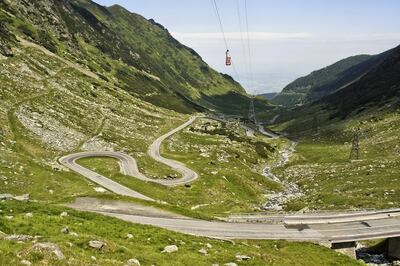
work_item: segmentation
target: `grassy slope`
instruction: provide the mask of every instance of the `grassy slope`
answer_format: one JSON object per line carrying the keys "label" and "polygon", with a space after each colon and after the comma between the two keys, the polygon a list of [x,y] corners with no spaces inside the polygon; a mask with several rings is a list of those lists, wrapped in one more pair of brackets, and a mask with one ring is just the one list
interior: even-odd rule
{"label": "grassy slope", "polygon": [[274,98],[273,103],[280,104],[287,106],[293,106],[297,104],[302,104],[318,100],[334,92],[344,86],[357,79],[378,64],[386,54],[384,52],[383,54],[374,56],[364,55],[353,56],[339,61],[322,69],[314,71],[308,75],[297,79],[288,85]]}
{"label": "grassy slope", "polygon": [[[229,76],[221,74],[210,68],[196,52],[175,40],[164,27],[151,20],[147,20],[139,15],[131,13],[119,6],[114,6],[107,8],[98,5],[90,1],[82,0],[57,1],[53,0],[37,1],[20,0],[16,1],[7,1],[0,3],[0,21],[6,30],[3,38],[6,44],[0,44],[0,52],[3,47],[15,46],[15,42],[6,40],[15,38],[14,33],[41,45],[63,57],[76,62],[98,74],[101,78],[123,88],[131,94],[155,105],[186,113],[191,113],[204,107],[221,111],[243,115],[247,114],[248,98],[242,87]],[[259,101],[260,105],[267,107],[268,103],[264,101]],[[243,110],[236,105],[245,106]]]}
{"label": "grassy slope", "polygon": [[[220,216],[232,212],[247,212],[255,210],[266,200],[263,194],[271,190],[279,190],[280,186],[258,174],[266,163],[277,155],[263,147],[269,147],[265,144],[266,139],[260,137],[259,142],[253,142],[241,135],[237,141],[230,142],[227,136],[234,131],[228,129],[220,135],[202,133],[201,135],[191,131],[208,123],[220,124],[206,119],[201,119],[196,121],[194,125],[166,140],[161,151],[164,156],[181,161],[200,174],[200,178],[189,187],[182,186],[169,188],[160,185],[142,182],[133,178],[119,174],[119,167],[114,159],[98,158],[80,159],[79,163],[104,174],[148,196],[161,200],[178,207],[181,213],[183,208],[189,210],[197,205],[205,205],[185,214],[193,216],[210,217],[214,215]],[[271,143],[276,146],[279,143]]]}
{"label": "grassy slope", "polygon": [[[101,141],[100,148],[112,145],[117,149],[131,154],[137,158],[142,171],[149,175],[157,176],[174,173],[171,169],[152,161],[145,153],[152,139],[185,121],[185,117],[176,113],[150,105],[131,96],[122,90],[104,82],[91,79],[70,68],[66,68],[62,63],[32,48],[21,48],[20,54],[8,59],[0,61],[2,65],[0,126],[1,130],[1,163],[0,174],[6,185],[1,187],[2,192],[9,192],[18,194],[29,192],[36,198],[45,200],[62,198],[93,192],[86,181],[73,173],[53,171],[52,167],[57,165],[56,159],[63,154],[81,149],[82,144],[100,132],[96,137]],[[64,147],[58,143],[65,143],[70,146]],[[48,190],[54,190],[54,195],[49,194]],[[43,183],[49,184],[43,187]]]}
{"label": "grassy slope", "polygon": [[[279,174],[300,184],[306,193],[306,197],[288,205],[290,209],[299,209],[306,206],[316,209],[379,208],[386,208],[399,207],[399,169],[400,163],[399,151],[400,121],[399,110],[395,111],[369,110],[370,112],[364,113],[349,120],[324,120],[321,113],[319,114],[321,126],[320,134],[316,136],[316,130],[308,129],[303,125],[312,123],[313,116],[308,116],[276,126],[276,129],[289,128],[293,135],[300,139],[296,155],[289,165],[283,169],[276,169]],[[362,133],[360,142],[361,152],[361,161],[349,161],[353,131],[360,126]]]}
{"label": "grassy slope", "polygon": [[[274,129],[288,131],[292,136],[300,139],[301,143],[298,147],[297,158],[287,168],[278,170],[283,176],[301,184],[307,194],[306,198],[291,204],[290,208],[298,209],[307,206],[314,208],[378,208],[399,207],[399,156],[400,116],[399,77],[400,47],[396,47],[386,53],[383,61],[356,82],[333,94],[328,96],[313,104],[309,104],[284,114],[278,120],[283,121]],[[360,142],[361,152],[361,161],[349,161],[353,132],[360,126],[362,133]],[[320,127],[320,134],[315,134],[319,131],[316,126]]]}
{"label": "grassy slope", "polygon": [[[236,260],[236,254],[243,254],[251,256],[251,260],[243,263],[237,262],[241,265],[359,265],[355,261],[343,255],[333,252],[326,248],[309,243],[278,241],[237,241],[233,243],[225,241],[190,236],[148,226],[135,225],[112,218],[94,214],[79,212],[60,207],[44,206],[34,203],[21,203],[8,202],[0,204],[3,214],[15,216],[11,221],[0,215],[0,230],[6,233],[38,235],[42,236],[39,242],[52,242],[58,244],[66,257],[65,261],[58,261],[50,256],[35,252],[29,252],[29,248],[33,243],[15,243],[7,241],[0,241],[0,265],[16,265],[23,259],[27,259],[37,265],[89,265],[94,263],[98,265],[124,265],[128,259],[137,258],[144,265],[190,265],[194,263],[198,265],[210,265],[214,263],[228,263]],[[89,240],[97,240],[104,241],[107,245],[103,250],[97,251],[88,247]],[[161,253],[164,246],[174,244],[179,247],[179,251],[171,254],[165,254]],[[60,232],[67,225],[71,231],[76,232],[79,236],[74,236]],[[212,245],[208,250],[208,255],[199,254],[198,250],[206,247],[206,242]],[[60,217],[61,211],[67,211],[70,216]],[[33,217],[25,217],[26,212],[31,212]],[[127,239],[127,233],[133,234],[133,238]],[[91,256],[96,256],[96,262],[92,261]],[[17,252],[22,258],[16,257]]]}

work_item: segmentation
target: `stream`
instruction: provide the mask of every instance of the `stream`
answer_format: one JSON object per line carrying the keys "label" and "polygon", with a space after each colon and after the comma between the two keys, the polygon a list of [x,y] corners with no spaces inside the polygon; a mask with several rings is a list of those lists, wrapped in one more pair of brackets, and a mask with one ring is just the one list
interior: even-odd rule
{"label": "stream", "polygon": [[288,147],[280,151],[280,157],[277,162],[276,162],[270,166],[266,166],[263,170],[263,175],[268,178],[276,182],[280,183],[283,187],[283,191],[277,192],[272,191],[272,193],[265,195],[268,197],[268,201],[262,205],[262,209],[267,210],[271,210],[278,211],[282,210],[285,204],[291,200],[298,198],[303,196],[304,194],[301,189],[297,184],[289,182],[290,181],[283,180],[271,172],[274,168],[281,167],[287,164],[290,158],[293,154],[295,152],[295,148],[298,143],[293,140]]}

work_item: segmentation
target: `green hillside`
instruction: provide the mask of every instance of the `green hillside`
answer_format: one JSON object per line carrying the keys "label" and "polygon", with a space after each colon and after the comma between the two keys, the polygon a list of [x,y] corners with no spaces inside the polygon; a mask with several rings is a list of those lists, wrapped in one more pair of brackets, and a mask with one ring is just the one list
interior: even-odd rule
{"label": "green hillside", "polygon": [[[210,68],[196,52],[175,40],[164,27],[153,20],[147,20],[141,16],[130,12],[119,6],[103,7],[91,1],[81,0],[60,1],[54,0],[36,1],[18,0],[16,1],[1,1],[0,6],[1,40],[0,51],[4,55],[12,55],[12,49],[18,42],[16,37],[18,36],[43,46],[62,57],[75,62],[97,74],[100,78],[122,88],[134,96],[159,106],[186,113],[207,108],[214,110],[237,114],[242,111],[237,105],[248,106],[248,99],[242,87],[229,76],[221,74]],[[219,106],[221,101],[225,102],[224,106]]]}
{"label": "green hillside", "polygon": [[297,79],[285,87],[280,94],[275,97],[272,102],[286,106],[291,106],[300,105],[316,101],[356,81],[366,73],[372,69],[384,59],[387,53],[383,53],[376,56],[364,55],[353,56],[339,61],[322,69],[314,71],[308,75]]}
{"label": "green hillside", "polygon": [[[313,103],[309,103],[290,111],[282,112],[272,129],[288,132],[290,138],[298,140],[297,154],[290,164],[277,170],[277,174],[300,185],[305,193],[305,197],[291,202],[287,207],[296,210],[306,207],[311,209],[388,208],[398,207],[399,201],[399,168],[400,156],[400,50],[400,46],[387,52],[385,60],[358,80],[350,85]],[[360,158],[350,158],[353,136],[358,127],[360,131],[359,142]]]}

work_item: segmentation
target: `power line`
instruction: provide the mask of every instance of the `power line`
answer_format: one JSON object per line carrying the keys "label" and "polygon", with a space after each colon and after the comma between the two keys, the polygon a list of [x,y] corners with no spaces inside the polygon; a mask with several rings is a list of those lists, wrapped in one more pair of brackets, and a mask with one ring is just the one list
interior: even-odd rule
{"label": "power line", "polygon": [[[220,28],[223,38],[226,49],[227,50],[229,50],[228,46],[228,42],[227,42],[225,34],[221,17],[219,12],[218,5],[216,1],[216,0],[211,1],[213,2],[214,9],[219,23]],[[233,67],[234,74],[239,82],[240,82],[240,78],[235,66],[235,64],[233,61],[232,65],[232,69]]]}
{"label": "power line", "polygon": [[[248,57],[249,65],[250,77],[251,85],[254,86],[253,74],[252,67],[252,61],[251,50],[250,41],[249,28],[248,17],[247,0],[244,0],[245,5],[245,19],[247,38]],[[251,89],[253,90],[253,94],[255,93],[254,91],[254,87]]]}
{"label": "power line", "polygon": [[241,43],[242,55],[243,59],[244,59],[242,63],[243,67],[242,69],[249,71],[247,64],[247,62],[245,62],[246,54],[246,50],[244,38],[243,33],[242,22],[242,18],[240,10],[241,9],[240,4],[240,0],[237,0],[236,3],[238,20],[239,24],[239,30]]}
{"label": "power line", "polygon": [[246,27],[248,55],[250,82],[252,87],[251,89],[253,93],[252,94],[250,101],[249,112],[248,116],[249,120],[255,122],[253,123],[257,125],[257,120],[255,112],[254,103],[255,94],[256,94],[254,86],[254,79],[252,67],[252,59],[250,41],[249,29],[248,16],[247,0],[244,0],[245,12],[245,21]]}
{"label": "power line", "polygon": [[215,14],[216,13],[220,28],[223,38],[225,44],[226,50],[229,50],[228,47],[227,41],[225,35],[222,22],[221,17],[219,12],[218,7],[216,0],[213,0],[213,5],[215,10]]}

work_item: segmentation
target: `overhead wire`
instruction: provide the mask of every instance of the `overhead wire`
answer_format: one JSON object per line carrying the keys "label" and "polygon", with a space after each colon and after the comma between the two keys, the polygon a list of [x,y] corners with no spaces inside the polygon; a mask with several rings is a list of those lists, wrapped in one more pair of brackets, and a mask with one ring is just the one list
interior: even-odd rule
{"label": "overhead wire", "polygon": [[252,117],[254,119],[254,123],[257,124],[257,120],[254,105],[254,101],[256,93],[256,89],[255,88],[253,71],[252,64],[252,57],[250,39],[249,27],[248,16],[248,11],[247,0],[244,0],[245,14],[246,33],[247,37],[248,58],[250,77],[252,96],[250,100],[249,114],[248,118],[251,120]]}
{"label": "overhead wire", "polygon": [[221,33],[222,33],[223,38],[225,45],[227,51],[228,49],[229,51],[227,42],[226,37],[224,31],[224,30],[221,18],[218,8],[218,6],[216,0],[212,0],[214,8],[219,24]]}
{"label": "overhead wire", "polygon": [[246,56],[245,45],[243,33],[242,22],[242,18],[240,10],[240,0],[237,0],[236,2],[237,12],[239,28],[240,38],[241,43],[242,55],[242,56],[244,60]]}
{"label": "overhead wire", "polygon": [[[224,30],[222,21],[218,6],[216,0],[212,0],[213,5],[217,18],[219,24],[220,30],[222,34],[223,40],[227,51],[229,50],[228,41],[227,43],[226,35]],[[236,75],[236,79],[240,82],[240,77],[236,69],[234,62],[231,64],[235,77]]]}
{"label": "overhead wire", "polygon": [[249,26],[248,19],[248,15],[247,0],[244,0],[245,14],[245,18],[246,32],[247,40],[248,58],[249,72],[251,85],[253,88],[252,87],[253,94],[255,93],[254,84],[254,77],[252,67],[252,57],[250,41]]}

